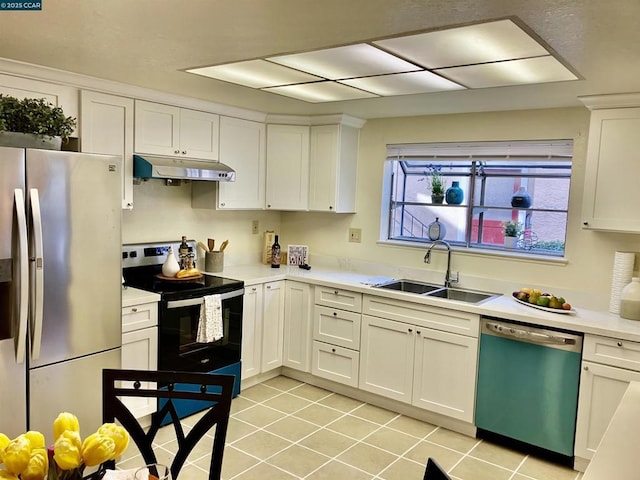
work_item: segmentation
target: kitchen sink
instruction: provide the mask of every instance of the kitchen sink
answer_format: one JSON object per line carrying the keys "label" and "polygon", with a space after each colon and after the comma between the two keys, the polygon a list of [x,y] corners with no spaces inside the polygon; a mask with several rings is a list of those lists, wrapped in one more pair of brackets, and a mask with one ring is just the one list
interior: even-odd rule
{"label": "kitchen sink", "polygon": [[426,296],[439,298],[475,304],[485,301],[496,296],[496,294],[491,293],[452,288],[446,288],[439,285],[435,285],[417,281],[404,279],[400,280],[395,280],[384,284],[376,285],[375,288],[378,288]]}
{"label": "kitchen sink", "polygon": [[442,288],[441,286],[424,283],[410,280],[406,280],[398,280],[387,283],[386,284],[376,285],[376,288],[379,288],[404,292],[410,293],[421,294],[425,294]]}
{"label": "kitchen sink", "polygon": [[447,288],[442,288],[427,294],[428,296],[441,298],[469,303],[479,303],[495,296],[495,294],[471,291],[459,289]]}

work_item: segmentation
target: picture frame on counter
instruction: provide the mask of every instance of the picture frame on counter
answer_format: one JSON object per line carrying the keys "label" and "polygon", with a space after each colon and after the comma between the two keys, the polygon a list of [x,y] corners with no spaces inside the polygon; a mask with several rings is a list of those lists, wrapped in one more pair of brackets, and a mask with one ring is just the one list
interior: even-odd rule
{"label": "picture frame on counter", "polygon": [[287,245],[287,264],[295,266],[306,264],[308,263],[308,246],[304,245]]}

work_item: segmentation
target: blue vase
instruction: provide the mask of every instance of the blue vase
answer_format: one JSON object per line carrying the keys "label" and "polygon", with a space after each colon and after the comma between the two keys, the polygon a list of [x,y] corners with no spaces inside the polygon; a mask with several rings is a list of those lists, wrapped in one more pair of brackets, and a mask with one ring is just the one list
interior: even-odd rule
{"label": "blue vase", "polygon": [[447,189],[445,193],[446,202],[449,204],[457,205],[462,203],[464,199],[464,194],[463,190],[459,187],[459,181],[453,181],[452,186]]}

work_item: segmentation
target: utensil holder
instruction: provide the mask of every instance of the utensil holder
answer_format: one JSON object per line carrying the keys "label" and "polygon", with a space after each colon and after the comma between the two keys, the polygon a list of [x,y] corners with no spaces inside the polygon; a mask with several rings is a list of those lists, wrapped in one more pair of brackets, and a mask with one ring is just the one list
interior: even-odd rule
{"label": "utensil holder", "polygon": [[224,253],[220,251],[210,251],[205,253],[205,272],[212,273],[219,272],[223,271],[224,263]]}

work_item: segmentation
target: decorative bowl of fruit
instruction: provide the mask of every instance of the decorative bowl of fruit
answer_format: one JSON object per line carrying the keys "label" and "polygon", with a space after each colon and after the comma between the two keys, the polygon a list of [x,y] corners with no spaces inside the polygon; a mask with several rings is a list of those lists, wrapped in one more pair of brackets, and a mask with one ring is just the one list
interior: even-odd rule
{"label": "decorative bowl of fruit", "polygon": [[565,314],[575,314],[576,312],[568,302],[563,297],[543,292],[537,289],[523,287],[518,291],[514,291],[512,295],[517,302],[528,306],[534,308],[554,313]]}

